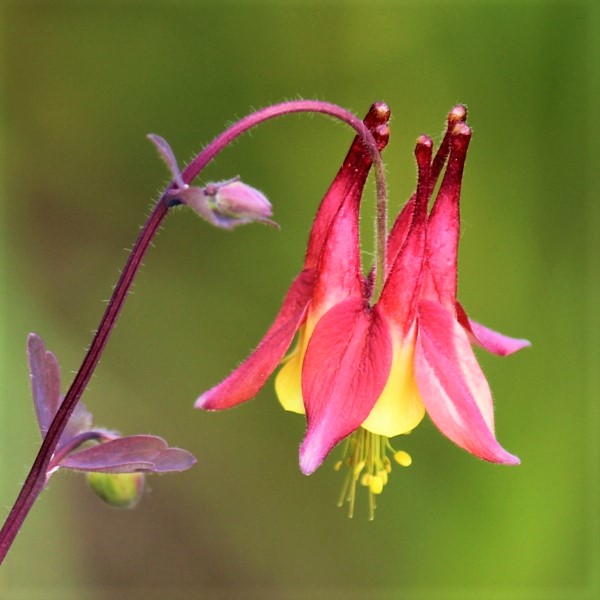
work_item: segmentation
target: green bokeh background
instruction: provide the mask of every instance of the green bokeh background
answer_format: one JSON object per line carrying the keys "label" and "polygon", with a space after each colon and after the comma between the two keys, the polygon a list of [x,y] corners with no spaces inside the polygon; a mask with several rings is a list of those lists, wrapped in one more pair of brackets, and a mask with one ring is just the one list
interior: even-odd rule
{"label": "green bokeh background", "polygon": [[[308,479],[296,467],[304,419],[280,410],[270,382],[256,400],[228,413],[210,414],[192,410],[194,398],[229,372],[262,337],[301,263],[312,216],[350,143],[352,132],[321,117],[294,116],[265,125],[224,152],[207,172],[206,180],[240,176],[269,195],[282,232],[255,225],[230,233],[214,230],[186,210],[174,211],[152,249],[85,398],[98,423],[129,433],[155,433],[197,454],[198,466],[184,474],[152,478],[149,492],[134,512],[119,512],[103,506],[77,474],[59,473],[36,505],[0,571],[0,598],[10,600],[141,598],[286,598],[528,599],[597,598],[599,586],[599,430],[598,197],[599,19],[593,2],[241,1],[69,2],[4,2],[3,9],[3,152],[0,425],[0,507],[7,514],[39,444],[29,389],[24,349],[27,332],[36,330],[60,359],[65,388],[78,367],[131,245],[168,173],[144,136],[151,131],[166,137],[183,163],[233,120],[269,103],[298,96],[340,103],[362,116],[374,100],[386,100],[393,112],[391,143],[385,153],[394,215],[411,192],[415,181],[412,149],[417,135],[428,132],[439,142],[447,111],[458,101],[467,103],[474,134],[464,181],[459,294],[471,315],[489,326],[533,341],[533,348],[505,359],[478,354],[495,395],[498,436],[503,445],[523,459],[518,469],[489,465],[458,449],[426,422],[401,444],[415,459],[410,470],[396,469],[379,503],[376,520],[368,523],[363,496],[352,522],[335,505],[341,479],[330,460]],[[371,250],[372,192],[365,196],[365,259]]]}

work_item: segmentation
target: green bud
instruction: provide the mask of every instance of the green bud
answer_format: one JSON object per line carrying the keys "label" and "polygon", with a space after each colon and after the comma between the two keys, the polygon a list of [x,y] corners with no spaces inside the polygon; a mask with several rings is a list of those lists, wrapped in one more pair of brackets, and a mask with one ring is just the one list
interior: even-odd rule
{"label": "green bud", "polygon": [[112,507],[124,509],[130,509],[135,507],[140,500],[144,489],[145,475],[142,473],[124,473],[116,474],[112,473],[88,472],[86,476],[88,483],[94,492],[104,501]]}

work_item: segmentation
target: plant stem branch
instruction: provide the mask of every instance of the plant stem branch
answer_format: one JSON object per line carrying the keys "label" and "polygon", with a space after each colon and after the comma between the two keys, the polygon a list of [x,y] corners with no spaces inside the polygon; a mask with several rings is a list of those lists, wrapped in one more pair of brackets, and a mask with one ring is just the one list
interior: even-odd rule
{"label": "plant stem branch", "polygon": [[[177,182],[172,182],[155,206],[143,228],[121,274],[102,319],[81,366],[74,379],[49,428],[34,462],[15,502],[0,532],[0,564],[2,563],[31,508],[46,485],[48,469],[60,438],[99,361],[145,253],[168,211],[171,199],[167,191],[175,186]],[[375,164],[377,181],[378,213],[378,223],[385,223],[385,208],[387,204],[387,194],[384,167],[375,139],[363,122],[350,112],[335,105],[315,100],[297,100],[277,104],[258,111],[240,120],[226,130],[205,147],[183,172],[182,177],[185,184],[189,184],[215,156],[240,135],[262,122],[283,115],[298,112],[309,112],[329,115],[350,125],[359,135],[368,149]],[[378,250],[383,258],[385,250],[385,232],[382,236],[378,226]]]}
{"label": "plant stem branch", "polygon": [[168,211],[168,198],[163,195],[154,208],[142,230],[122,272],[94,338],[80,368],[54,418],[43,441],[39,451],[14,505],[0,533],[0,565],[4,559],[33,504],[46,485],[46,473],[59,439],[76,405],[84,391],[99,360],[123,305],[128,292],[152,239]]}

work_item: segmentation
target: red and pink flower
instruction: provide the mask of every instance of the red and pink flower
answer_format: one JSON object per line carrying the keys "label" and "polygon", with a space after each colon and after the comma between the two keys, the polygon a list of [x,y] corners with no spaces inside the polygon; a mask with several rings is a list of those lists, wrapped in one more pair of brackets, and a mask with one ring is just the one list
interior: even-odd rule
{"label": "red and pink flower", "polygon": [[[417,190],[397,218],[388,237],[384,257],[378,256],[377,268],[384,270],[385,278],[362,274],[359,238],[359,210],[363,189],[372,161],[361,140],[356,138],[341,168],[323,200],[314,221],[302,272],[296,277],[271,328],[253,353],[225,380],[202,395],[195,407],[213,410],[229,408],[254,397],[280,362],[284,363],[275,380],[277,396],[286,410],[307,414],[307,432],[300,450],[300,468],[305,475],[314,472],[334,446],[347,437],[346,462],[350,469],[344,495],[353,503],[356,480],[369,488],[372,507],[374,494],[380,493],[391,469],[390,450],[399,464],[410,465],[410,456],[391,447],[388,438],[411,432],[427,413],[440,431],[459,446],[481,458],[495,463],[518,464],[520,459],[506,451],[496,439],[491,391],[471,347],[472,342],[497,355],[508,355],[530,344],[526,340],[509,338],[471,321],[457,300],[457,254],[460,228],[459,205],[462,177],[471,132],[466,123],[466,109],[459,105],[450,112],[444,138],[434,158],[431,138],[420,136],[415,151],[418,168]],[[385,104],[374,104],[364,121],[382,149],[387,145],[389,110]],[[445,171],[430,212],[427,205],[445,165]],[[297,332],[299,336],[294,350],[284,358]]]}

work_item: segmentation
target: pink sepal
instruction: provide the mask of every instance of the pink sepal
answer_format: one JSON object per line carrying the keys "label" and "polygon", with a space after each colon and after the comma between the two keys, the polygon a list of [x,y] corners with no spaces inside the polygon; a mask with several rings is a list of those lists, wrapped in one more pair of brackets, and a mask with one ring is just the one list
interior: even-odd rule
{"label": "pink sepal", "polygon": [[418,168],[418,178],[417,191],[400,214],[388,239],[387,249],[392,254],[388,256],[388,261],[394,260],[386,275],[386,281],[380,299],[384,312],[400,331],[404,337],[412,327],[416,311],[416,303],[422,282],[427,234],[427,197],[429,185],[433,141],[426,136],[420,136],[415,147],[415,156]]}
{"label": "pink sepal", "polygon": [[349,197],[343,199],[329,228],[318,263],[316,280],[313,293],[312,304],[317,310],[324,305],[327,309],[333,304],[343,300],[350,296],[362,297],[363,283],[359,245],[359,198]]}
{"label": "pink sepal", "polygon": [[495,438],[494,431],[492,397],[486,380],[475,358],[465,331],[445,308],[437,302],[424,300],[419,303],[419,328],[415,356],[415,374],[418,388],[429,416],[442,433],[459,446],[481,458],[495,463],[519,464],[520,460],[503,449]]}
{"label": "pink sepal", "polygon": [[491,353],[500,356],[507,356],[527,347],[531,346],[531,342],[525,339],[512,338],[488,328],[468,318],[467,314],[461,304],[457,302],[457,317],[458,321],[467,332],[472,339],[472,341],[486,350]]}
{"label": "pink sepal", "polygon": [[302,375],[302,391],[306,409],[308,423],[306,436],[300,450],[300,468],[306,476],[316,470],[330,450],[341,440],[359,427],[369,414],[387,382],[392,358],[391,340],[387,324],[377,307],[370,309],[361,299],[351,298],[329,310],[319,321],[310,339],[304,360]]}
{"label": "pink sepal", "polygon": [[428,277],[426,277],[425,292],[428,297],[437,297],[446,308],[452,309],[456,299],[457,283],[457,256],[460,231],[460,221],[459,206],[462,176],[471,134],[467,124],[459,123],[452,129],[450,142],[451,151],[445,173],[429,218],[427,248]]}
{"label": "pink sepal", "polygon": [[200,396],[195,403],[195,408],[218,410],[232,407],[253,398],[258,392],[281,360],[289,347],[303,319],[313,291],[316,274],[314,270],[305,270],[294,280],[284,300],[282,307],[273,324],[257,347],[244,362],[223,381]]}

